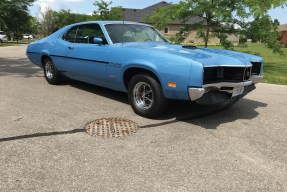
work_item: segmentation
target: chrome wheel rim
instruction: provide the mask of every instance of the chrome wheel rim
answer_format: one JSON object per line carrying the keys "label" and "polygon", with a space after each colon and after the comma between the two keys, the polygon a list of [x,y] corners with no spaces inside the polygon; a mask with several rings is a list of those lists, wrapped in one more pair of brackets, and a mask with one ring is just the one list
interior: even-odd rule
{"label": "chrome wheel rim", "polygon": [[45,67],[45,69],[46,75],[48,79],[52,79],[54,75],[54,71],[52,63],[49,61],[47,61]]}
{"label": "chrome wheel rim", "polygon": [[135,103],[138,108],[145,110],[149,109],[152,105],[154,101],[153,98],[153,93],[151,87],[146,83],[144,82],[140,82],[136,84],[133,90],[133,98]]}

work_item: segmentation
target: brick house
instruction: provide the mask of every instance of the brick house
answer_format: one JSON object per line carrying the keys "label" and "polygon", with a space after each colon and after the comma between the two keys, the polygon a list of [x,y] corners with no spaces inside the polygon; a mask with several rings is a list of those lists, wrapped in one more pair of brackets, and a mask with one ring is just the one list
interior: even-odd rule
{"label": "brick house", "polygon": [[278,29],[280,36],[279,40],[281,41],[279,42],[285,46],[287,46],[287,24],[282,24],[284,25],[280,25],[278,28]]}
{"label": "brick house", "polygon": [[[125,19],[126,21],[143,22],[145,17],[152,14],[153,11],[155,11],[160,8],[171,5],[168,3],[164,1],[158,3],[142,9],[140,9],[124,8]],[[197,16],[192,16],[184,23],[180,20],[175,20],[170,23],[164,28],[159,31],[166,37],[169,38],[176,35],[178,32],[188,24],[195,24],[201,21],[201,17]],[[196,32],[195,30],[192,30],[189,36],[186,38],[184,43],[188,43],[192,41],[198,43],[203,43],[203,40],[197,37]],[[238,37],[234,35],[229,35],[228,40],[234,43],[239,43],[239,37]],[[221,41],[217,38],[211,38],[208,42],[212,44],[216,43],[218,43]]]}

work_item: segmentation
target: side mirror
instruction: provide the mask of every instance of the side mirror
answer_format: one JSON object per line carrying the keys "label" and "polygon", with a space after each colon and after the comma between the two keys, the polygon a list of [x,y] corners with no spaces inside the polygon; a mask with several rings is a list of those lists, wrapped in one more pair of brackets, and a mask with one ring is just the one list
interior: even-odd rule
{"label": "side mirror", "polygon": [[103,41],[103,39],[98,37],[94,37],[93,40],[94,45],[95,44],[102,45]]}

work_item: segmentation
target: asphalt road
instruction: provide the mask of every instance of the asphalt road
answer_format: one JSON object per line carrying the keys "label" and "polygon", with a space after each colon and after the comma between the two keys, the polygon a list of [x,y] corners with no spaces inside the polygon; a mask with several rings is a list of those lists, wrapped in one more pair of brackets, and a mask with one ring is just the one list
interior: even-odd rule
{"label": "asphalt road", "polygon": [[[259,84],[255,90],[229,109],[221,110],[225,105],[207,106],[203,107],[198,105],[184,102],[172,102],[167,111],[160,119],[154,120],[146,119],[136,115],[128,104],[126,94],[78,82],[70,81],[58,86],[53,86],[46,83],[41,69],[31,64],[25,56],[25,46],[0,47],[0,191],[120,191],[124,192],[133,191],[241,191],[287,191],[287,86]],[[123,117],[134,121],[141,127],[138,132],[128,137],[104,139],[89,136],[83,130],[84,125],[93,120],[108,117]]]}

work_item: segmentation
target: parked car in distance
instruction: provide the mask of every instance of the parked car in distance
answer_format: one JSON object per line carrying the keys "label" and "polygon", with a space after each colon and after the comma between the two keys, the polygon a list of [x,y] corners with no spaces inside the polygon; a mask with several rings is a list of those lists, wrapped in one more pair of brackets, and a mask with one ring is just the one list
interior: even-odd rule
{"label": "parked car in distance", "polygon": [[34,36],[30,34],[23,34],[23,39],[34,39]]}
{"label": "parked car in distance", "polygon": [[2,42],[7,42],[8,40],[6,33],[4,31],[0,31],[0,44],[4,43]]}
{"label": "parked car in distance", "polygon": [[65,27],[45,38],[31,43],[27,48],[26,54],[33,63],[43,68],[45,77],[49,84],[57,84],[61,82],[63,76],[88,83],[128,93],[128,99],[135,113],[148,118],[153,118],[163,113],[170,99],[181,100],[188,100],[203,104],[210,104],[222,102],[228,102],[233,103],[254,89],[256,84],[262,80],[263,59],[257,56],[228,50],[205,48],[198,48],[193,46],[175,45],[170,43],[153,27],[142,23],[111,21],[93,21],[73,24]]}

